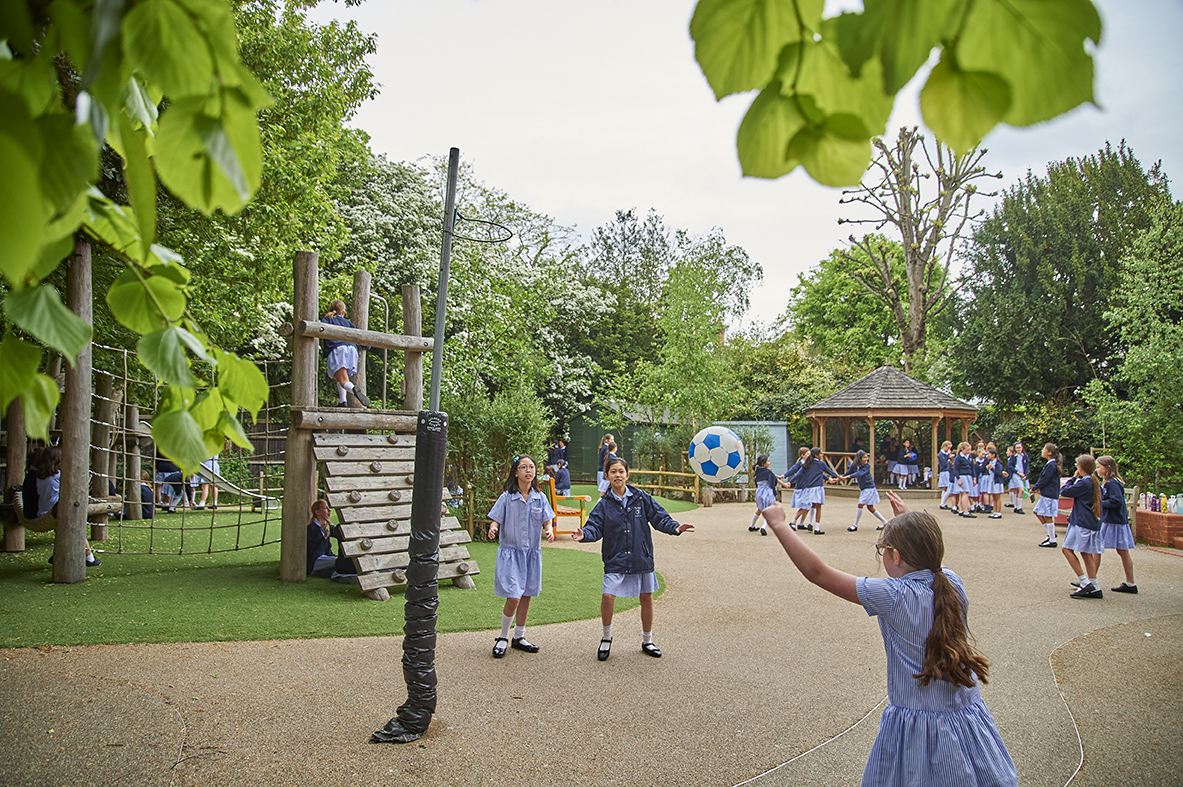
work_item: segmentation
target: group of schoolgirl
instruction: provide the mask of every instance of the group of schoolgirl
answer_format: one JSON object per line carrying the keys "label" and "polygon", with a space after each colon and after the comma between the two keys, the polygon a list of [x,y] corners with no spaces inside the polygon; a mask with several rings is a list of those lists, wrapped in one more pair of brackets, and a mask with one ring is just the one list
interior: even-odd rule
{"label": "group of schoolgirl", "polygon": [[[974,518],[981,512],[993,519],[1001,519],[1002,494],[1009,491],[1011,502],[1005,504],[1019,514],[1023,514],[1021,492],[1026,482],[1029,469],[1029,461],[1021,443],[1007,449],[1006,460],[1001,457],[994,443],[978,442],[976,450],[967,442],[959,443],[956,455],[951,453],[952,443],[945,440],[938,455],[938,484],[942,489],[940,508],[966,518]],[[949,498],[956,498],[953,506],[948,505]]]}
{"label": "group of schoolgirl", "polygon": [[[648,493],[629,484],[628,462],[611,452],[603,465],[607,483],[604,493],[588,516],[584,525],[571,534],[573,540],[585,542],[603,541],[602,552],[605,573],[602,587],[601,608],[602,637],[596,652],[600,662],[609,657],[613,640],[612,623],[616,596],[640,598],[642,630],[641,652],[657,659],[663,654],[653,641],[653,594],[658,588],[653,557],[652,529],[675,536],[694,529],[692,525],[676,522]],[[525,627],[530,601],[541,592],[541,538],[555,541],[555,514],[536,479],[536,466],[532,457],[522,454],[513,458],[503,490],[489,513],[489,538],[499,541],[494,577],[494,594],[505,599],[500,631],[493,644],[493,658],[502,659],[509,648],[535,654],[540,648],[525,638]]]}
{"label": "group of schoolgirl", "polygon": [[[61,472],[61,447],[52,446],[33,447],[26,459],[27,471],[22,483],[21,496],[22,507],[26,517],[30,519],[51,514],[56,518],[59,499]],[[85,563],[88,568],[100,565],[101,561],[93,552],[88,541],[85,544]],[[53,563],[52,555],[48,562]]]}
{"label": "group of schoolgirl", "polygon": [[1097,575],[1105,549],[1114,549],[1119,554],[1125,579],[1120,585],[1111,588],[1113,592],[1138,594],[1130,551],[1135,547],[1125,497],[1125,487],[1115,459],[1107,455],[1096,458],[1088,454],[1077,456],[1074,475],[1060,486],[1064,463],[1057,445],[1048,442],[1040,453],[1047,462],[1031,488],[1041,496],[1033,511],[1047,532],[1047,538],[1037,546],[1048,548],[1058,547],[1054,519],[1058,512],[1060,497],[1072,498],[1072,506],[1062,552],[1077,578],[1070,583],[1077,588],[1070,594],[1072,598],[1082,599],[1103,598]]}
{"label": "group of schoolgirl", "polygon": [[893,437],[889,437],[882,446],[882,451],[892,483],[902,490],[916,485],[920,478],[920,464],[919,455],[911,440],[906,438],[901,444]]}
{"label": "group of schoolgirl", "polygon": [[770,457],[762,454],[758,456],[755,473],[756,491],[756,512],[748,528],[749,532],[759,531],[763,535],[767,535],[767,526],[757,524],[767,509],[776,502],[777,487],[794,488],[791,505],[797,511],[789,525],[792,530],[802,529],[812,531],[814,535],[825,535],[821,522],[821,510],[825,500],[824,484],[844,480],[853,480],[858,483],[860,495],[854,523],[846,529],[851,532],[857,531],[864,508],[880,520],[879,530],[888,522],[874,507],[881,501],[874,481],[870,455],[864,450],[857,451],[847,474],[839,475],[830,468],[820,447],[801,447],[798,461],[783,478],[779,477],[768,467]]}

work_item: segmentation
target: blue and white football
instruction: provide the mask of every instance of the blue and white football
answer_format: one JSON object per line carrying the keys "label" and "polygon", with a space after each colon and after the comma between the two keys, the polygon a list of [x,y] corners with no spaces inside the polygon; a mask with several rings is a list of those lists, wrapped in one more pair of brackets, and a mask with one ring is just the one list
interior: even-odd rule
{"label": "blue and white football", "polygon": [[701,478],[709,483],[715,483],[729,480],[744,468],[745,460],[745,451],[743,443],[737,434],[730,429],[722,426],[710,426],[699,431],[693,438],[689,447],[689,458],[692,469]]}

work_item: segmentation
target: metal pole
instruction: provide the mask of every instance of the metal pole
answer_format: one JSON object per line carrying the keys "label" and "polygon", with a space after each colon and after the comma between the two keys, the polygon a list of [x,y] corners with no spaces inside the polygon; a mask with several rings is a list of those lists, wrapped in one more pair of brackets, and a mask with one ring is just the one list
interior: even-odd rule
{"label": "metal pole", "polygon": [[449,154],[448,175],[443,222],[443,232],[435,324],[432,371],[429,408],[433,412],[439,412],[440,393],[447,289],[455,210],[455,199],[460,151],[453,146]]}

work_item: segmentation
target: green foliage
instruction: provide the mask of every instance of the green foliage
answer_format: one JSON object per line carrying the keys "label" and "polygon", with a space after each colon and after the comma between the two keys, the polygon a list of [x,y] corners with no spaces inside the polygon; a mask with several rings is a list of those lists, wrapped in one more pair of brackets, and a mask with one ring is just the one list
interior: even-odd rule
{"label": "green foliage", "polygon": [[1085,42],[1099,43],[1102,22],[1091,0],[865,0],[862,10],[824,18],[822,0],[698,0],[690,26],[697,60],[717,99],[739,92],[759,90],[740,126],[736,144],[745,175],[777,179],[801,166],[819,183],[836,186],[857,184],[871,161],[871,139],[883,133],[898,93],[938,49],[941,58],[921,89],[921,109],[926,125],[959,155],[968,154],[997,123],[1026,127],[1052,118],[1093,99],[1093,62]]}
{"label": "green foliage", "polygon": [[951,347],[952,382],[956,395],[979,397],[1007,406],[1043,398],[1072,398],[1091,379],[1109,380],[1126,345],[1120,333],[1109,329],[1100,317],[1109,309],[1111,299],[1134,283],[1120,263],[1139,233],[1149,227],[1156,207],[1170,200],[1167,180],[1158,164],[1145,171],[1125,142],[1116,150],[1108,146],[1094,155],[1050,164],[1046,176],[1029,175],[1007,191],[990,216],[979,225],[965,251],[967,263],[953,313],[956,335]]}
{"label": "green foliage", "polygon": [[1128,486],[1137,483],[1154,492],[1176,491],[1183,482],[1179,459],[1183,444],[1183,205],[1177,202],[1158,206],[1152,214],[1153,225],[1138,237],[1124,261],[1126,285],[1116,294],[1105,317],[1111,331],[1116,332],[1128,350],[1121,356],[1114,378],[1127,394],[1119,397],[1113,385],[1101,380],[1090,381],[1085,397],[1097,407],[1099,418],[1105,425]]}
{"label": "green foliage", "polygon": [[1038,473],[1045,462],[1039,457],[1043,446],[1049,442],[1058,446],[1063,457],[1066,470],[1070,473],[1075,456],[1086,453],[1101,445],[1103,430],[1095,409],[1082,399],[1062,402],[1043,402],[1011,410],[988,405],[979,410],[978,419],[971,426],[971,438],[976,434],[1001,446],[1023,442],[1031,458],[1033,475]]}
{"label": "green foliage", "polygon": [[[240,59],[232,9],[223,1],[144,0],[128,3],[61,2],[9,4],[4,46],[0,48],[0,152],[7,165],[0,187],[0,233],[7,244],[2,271],[8,290],[4,305],[5,319],[71,361],[91,338],[91,328],[67,313],[55,291],[43,283],[71,250],[75,231],[107,247],[127,268],[107,293],[112,317],[138,335],[182,326],[192,341],[148,340],[151,363],[181,382],[190,382],[188,349],[232,366],[237,358],[217,350],[188,313],[189,275],[178,255],[155,245],[157,177],[178,199],[204,213],[239,211],[259,185],[263,159],[255,113],[270,104],[270,97]],[[237,405],[255,401],[259,374],[254,368],[226,375],[216,390],[199,394],[189,387],[167,389],[152,428],[161,450],[188,471],[196,467],[224,437],[238,438]],[[45,439],[56,391],[52,379],[29,370],[39,367],[40,349],[6,330],[5,355],[19,360],[20,373],[7,376],[0,397],[3,409],[19,395],[30,434]],[[100,153],[106,145],[120,155],[128,206],[120,206],[92,186],[99,180]]]}

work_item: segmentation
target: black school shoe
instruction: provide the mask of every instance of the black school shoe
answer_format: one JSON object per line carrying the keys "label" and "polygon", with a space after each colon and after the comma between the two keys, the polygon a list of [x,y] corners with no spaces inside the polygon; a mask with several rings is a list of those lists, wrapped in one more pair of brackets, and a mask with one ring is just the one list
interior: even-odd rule
{"label": "black school shoe", "polygon": [[1124,582],[1117,586],[1110,589],[1115,592],[1134,594],[1138,594],[1138,587],[1136,585],[1130,585]]}
{"label": "black school shoe", "polygon": [[651,643],[643,643],[641,647],[643,653],[654,658],[660,658],[662,654],[661,650]]}
{"label": "black school shoe", "polygon": [[1041,547],[1050,548],[1054,548],[1058,546],[1057,542],[1047,538],[1037,546]]}
{"label": "black school shoe", "polygon": [[539,646],[532,644],[523,637],[511,639],[511,648],[529,653],[536,653],[540,650]]}
{"label": "black school shoe", "polygon": [[1099,586],[1087,585],[1070,594],[1070,598],[1094,598],[1099,599],[1103,598],[1103,593]]}

